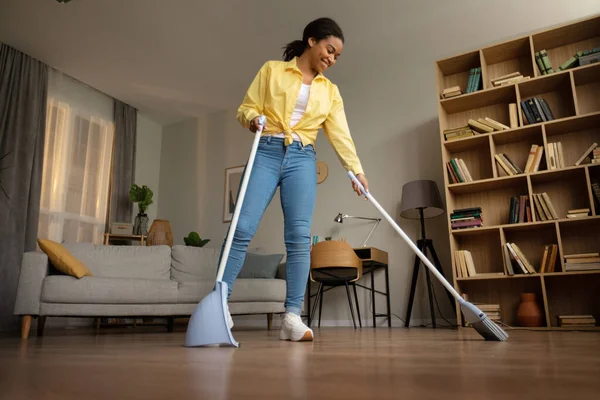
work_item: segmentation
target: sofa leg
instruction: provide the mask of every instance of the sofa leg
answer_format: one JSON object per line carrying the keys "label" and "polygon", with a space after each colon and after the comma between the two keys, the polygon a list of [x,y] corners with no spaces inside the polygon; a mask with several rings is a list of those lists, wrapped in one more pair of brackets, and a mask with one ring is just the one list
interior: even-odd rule
{"label": "sofa leg", "polygon": [[39,316],[37,320],[37,336],[39,337],[43,336],[44,329],[46,320],[46,316]]}
{"label": "sofa leg", "polygon": [[271,330],[272,327],[273,313],[268,313],[267,316],[267,320],[268,330]]}
{"label": "sofa leg", "polygon": [[171,333],[173,332],[174,322],[174,318],[172,317],[170,317],[166,320],[168,320],[168,332]]}
{"label": "sofa leg", "polygon": [[32,320],[32,316],[30,315],[23,315],[21,319],[21,338],[26,340],[29,336],[30,329]]}

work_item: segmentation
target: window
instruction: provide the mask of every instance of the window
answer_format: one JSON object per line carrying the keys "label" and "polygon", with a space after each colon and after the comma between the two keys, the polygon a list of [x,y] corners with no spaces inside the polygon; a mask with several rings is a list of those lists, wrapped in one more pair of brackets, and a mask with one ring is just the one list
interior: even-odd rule
{"label": "window", "polygon": [[[112,100],[88,87],[65,76],[54,73],[51,77],[47,107],[47,114],[42,187],[38,236],[60,242],[87,242],[99,244],[103,242],[108,205],[111,160],[114,131],[114,123],[112,118],[106,118],[108,113],[112,113]],[[101,99],[100,106],[96,110],[94,97]]]}

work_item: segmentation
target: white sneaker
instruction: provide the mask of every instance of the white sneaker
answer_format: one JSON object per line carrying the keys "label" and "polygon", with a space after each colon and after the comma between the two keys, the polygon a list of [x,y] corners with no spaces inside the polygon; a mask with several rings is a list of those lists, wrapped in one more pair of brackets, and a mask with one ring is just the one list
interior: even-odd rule
{"label": "white sneaker", "polygon": [[303,341],[313,341],[313,331],[305,325],[302,321],[301,317],[296,314],[287,312],[282,315],[281,320],[280,340]]}

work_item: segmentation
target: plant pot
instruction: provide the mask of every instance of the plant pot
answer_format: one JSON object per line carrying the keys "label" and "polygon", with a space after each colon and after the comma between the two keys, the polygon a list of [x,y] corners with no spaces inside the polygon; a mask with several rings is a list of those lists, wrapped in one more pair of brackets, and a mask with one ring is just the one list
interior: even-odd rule
{"label": "plant pot", "polygon": [[148,232],[148,224],[149,220],[148,216],[144,213],[138,213],[136,217],[135,218],[134,223],[133,234],[136,235],[141,235],[146,236]]}
{"label": "plant pot", "polygon": [[543,313],[537,302],[536,295],[535,293],[520,293],[521,302],[518,307],[517,314],[517,319],[520,326],[529,327],[539,327],[543,326],[543,320],[544,318]]}

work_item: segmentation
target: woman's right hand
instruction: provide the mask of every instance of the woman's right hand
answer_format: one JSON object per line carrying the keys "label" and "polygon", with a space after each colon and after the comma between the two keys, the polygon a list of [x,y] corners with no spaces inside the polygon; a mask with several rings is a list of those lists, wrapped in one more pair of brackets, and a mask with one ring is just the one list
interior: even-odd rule
{"label": "woman's right hand", "polygon": [[[256,133],[256,132],[259,128],[260,127],[259,120],[260,117],[255,117],[250,123],[250,124],[249,128],[252,133]],[[263,130],[267,128],[266,123],[265,121],[265,124],[263,128]]]}

